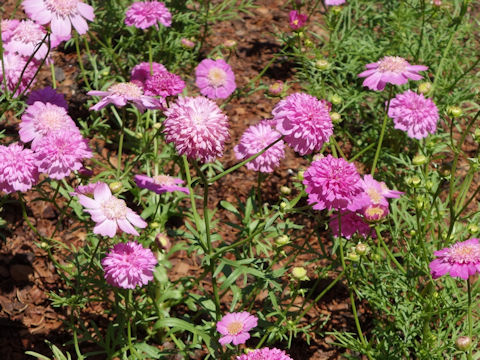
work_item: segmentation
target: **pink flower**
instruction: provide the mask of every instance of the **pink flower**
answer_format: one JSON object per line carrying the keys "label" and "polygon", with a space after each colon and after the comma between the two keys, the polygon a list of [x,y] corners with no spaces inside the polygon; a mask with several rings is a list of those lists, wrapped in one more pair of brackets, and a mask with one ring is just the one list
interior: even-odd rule
{"label": "pink flower", "polygon": [[95,190],[97,186],[98,186],[104,183],[99,181],[95,183],[90,183],[86,185],[80,185],[76,187],[75,187],[74,191],[69,193],[70,196],[87,195],[93,195]]}
{"label": "pink flower", "polygon": [[410,138],[421,139],[431,134],[435,133],[439,115],[438,110],[434,102],[430,98],[425,98],[423,94],[418,94],[410,90],[408,90],[401,94],[397,94],[395,98],[391,99],[390,106],[388,110],[388,114],[393,120],[395,125],[395,129],[399,129],[407,132],[407,134]]}
{"label": "pink flower", "polygon": [[[34,78],[36,71],[39,65],[34,59],[27,65],[27,61],[20,55],[12,53],[5,53],[3,57],[3,66],[5,70],[5,75],[2,71],[2,62],[0,58],[0,86],[4,91],[4,75],[6,78],[7,90],[12,93],[19,83],[18,87],[13,96],[16,97],[25,92],[27,92],[27,87],[32,79]],[[22,77],[22,72],[25,67],[26,68]],[[34,79],[31,85],[35,83]]]}
{"label": "pink flower", "polygon": [[187,49],[193,49],[195,47],[195,43],[192,41],[186,38],[182,38],[181,41],[182,46]]}
{"label": "pink flower", "polygon": [[410,65],[404,58],[397,56],[386,56],[377,62],[366,65],[367,70],[357,75],[360,77],[367,77],[362,84],[373,90],[380,91],[384,89],[387,83],[398,85],[407,84],[408,79],[415,80],[421,80],[423,77],[417,73],[420,71],[426,71],[429,67],[421,65]]}
{"label": "pink flower", "polygon": [[215,60],[209,59],[203,59],[196,68],[196,84],[202,95],[206,96],[211,99],[226,99],[236,90],[235,76],[230,66],[222,59]]}
{"label": "pink flower", "polygon": [[142,286],[153,280],[153,273],[158,261],[150,249],[144,248],[140,243],[130,242],[116,244],[101,262],[103,268],[105,273],[105,279],[110,285],[121,288],[128,289],[135,289],[137,285]]}
{"label": "pink flower", "polygon": [[480,273],[480,246],[479,239],[473,238],[462,242],[458,242],[450,247],[435,251],[434,255],[438,257],[429,264],[433,278],[437,278],[446,274],[449,273],[451,277],[458,277],[467,280],[471,276],[477,273]]}
{"label": "pink flower", "polygon": [[343,210],[347,208],[355,197],[362,192],[361,180],[354,164],[348,162],[342,158],[336,158],[328,155],[326,157],[313,161],[309,168],[305,171],[303,183],[306,187],[305,191],[308,193],[308,203],[313,204],[313,209],[319,210],[328,209],[334,209]]}
{"label": "pink flower", "polygon": [[37,101],[45,104],[48,103],[61,107],[68,111],[68,104],[63,94],[57,93],[57,91],[48,85],[46,88],[33,90],[29,95],[26,101],[27,105],[33,105]]}
{"label": "pink flower", "polygon": [[2,19],[1,22],[1,33],[2,41],[5,45],[10,39],[13,34],[14,31],[20,22],[19,20],[13,19]]}
{"label": "pink flower", "polygon": [[335,6],[340,5],[345,3],[345,0],[325,0],[325,5],[330,6]]}
{"label": "pink flower", "polygon": [[364,192],[358,195],[349,207],[349,210],[354,211],[360,210],[365,208],[371,205],[381,205],[387,207],[387,210],[389,204],[387,198],[398,198],[404,193],[402,192],[388,189],[388,188],[384,182],[379,182],[373,179],[372,175],[365,175],[363,179],[360,183]]}
{"label": "pink flower", "polygon": [[269,86],[268,92],[272,95],[276,96],[280,95],[283,92],[284,88],[284,84],[281,80],[277,80],[276,82]]}
{"label": "pink flower", "polygon": [[[27,58],[33,54],[37,46],[41,43],[42,44],[35,54],[34,59],[41,60],[47,56],[48,52],[48,44],[46,40],[42,43],[42,41],[45,37],[46,33],[45,29],[31,20],[27,19],[28,20],[22,20],[13,31],[9,41],[4,45],[4,49],[8,52],[18,54]],[[51,44],[52,48],[59,44]]]}
{"label": "pink flower", "polygon": [[[354,212],[348,211],[341,211],[341,235],[349,240],[355,233],[365,238],[369,236],[376,237],[374,232],[361,216]],[[339,236],[339,232],[338,214],[333,214],[329,223],[329,226],[334,236]]]}
{"label": "pink flower", "polygon": [[171,26],[172,15],[163,2],[153,1],[146,1],[144,2],[135,2],[127,9],[126,13],[125,24],[128,26],[134,26],[140,29],[145,29],[154,25],[158,30],[158,22],[167,27]]}
{"label": "pink flower", "polygon": [[289,12],[289,23],[290,27],[294,30],[297,30],[301,28],[306,24],[308,17],[306,14],[300,14],[297,10],[293,10]]}
{"label": "pink flower", "polygon": [[52,34],[66,40],[70,39],[72,25],[79,34],[85,34],[88,30],[88,26],[86,20],[93,21],[95,16],[93,8],[79,0],[23,0],[22,4],[26,13],[29,18],[42,25],[50,23]]}
{"label": "pink flower", "polygon": [[8,146],[0,145],[0,190],[8,194],[17,191],[24,192],[32,188],[38,180],[39,175],[34,154],[32,150],[28,149],[24,149],[22,145],[18,143],[13,143]]}
{"label": "pink flower", "polygon": [[87,95],[103,97],[96,105],[90,107],[90,110],[100,111],[100,110],[109,104],[113,104],[117,107],[123,107],[129,102],[136,106],[141,113],[146,109],[163,109],[163,101],[150,96],[144,95],[141,87],[131,82],[126,83],[118,83],[109,87],[107,91],[89,91]]}
{"label": "pink flower", "polygon": [[333,133],[333,125],[329,114],[330,108],[330,104],[324,100],[320,101],[316,98],[305,93],[294,93],[279,102],[274,108],[272,112],[275,121],[277,121],[277,130],[284,135],[284,140],[297,152],[301,155],[305,155],[321,149],[324,142],[327,142]]}
{"label": "pink flower", "polygon": [[115,237],[117,230],[119,228],[126,233],[139,236],[139,234],[132,225],[136,226],[140,228],[144,228],[148,225],[144,220],[127,206],[124,200],[118,198],[113,196],[108,185],[103,183],[96,186],[94,190],[94,199],[79,193],[78,197],[80,204],[86,208],[85,211],[89,213],[96,224],[93,231],[96,234],[104,236]]}
{"label": "pink flower", "polygon": [[246,354],[244,354],[237,356],[236,360],[294,360],[282,350],[275,348],[270,349],[265,347],[266,348],[257,349],[250,351]]}
{"label": "pink flower", "polygon": [[[150,64],[149,62],[143,62],[138,64],[132,69],[131,76],[131,82],[144,87],[146,80],[150,77],[151,73]],[[165,66],[159,63],[152,62],[151,66],[153,75],[168,71]]]}
{"label": "pink flower", "polygon": [[54,132],[62,131],[66,129],[79,133],[75,123],[67,113],[65,108],[55,105],[38,101],[37,101],[32,105],[28,106],[21,118],[19,133],[21,141],[25,143],[32,141],[32,149],[36,149],[40,140],[44,137]]}
{"label": "pink flower", "polygon": [[183,180],[166,175],[159,175],[151,177],[144,175],[135,175],[134,180],[138,187],[147,189],[153,191],[158,194],[162,194],[168,192],[180,191],[186,194],[189,194],[189,189],[185,187],[178,186],[177,184],[182,184],[185,182]]}
{"label": "pink flower", "polygon": [[220,344],[224,346],[229,343],[233,342],[234,345],[244,344],[250,337],[249,331],[253,328],[257,326],[257,322],[258,320],[256,316],[254,316],[247,312],[239,312],[237,313],[230,313],[226,315],[217,323],[216,328],[219,333],[223,335],[219,340]]}
{"label": "pink flower", "polygon": [[88,141],[82,137],[78,130],[74,130],[67,128],[50,133],[38,140],[35,149],[35,154],[39,171],[47,173],[51,178],[60,180],[70,175],[71,172],[82,168],[82,160],[92,157],[92,152],[88,145]]}
{"label": "pink flower", "polygon": [[179,155],[185,155],[191,159],[196,159],[205,163],[214,161],[218,157],[222,157],[225,144],[225,141],[229,139],[228,124],[228,120],[227,116],[223,114],[215,102],[204,97],[179,97],[176,102],[165,111],[164,130],[165,139],[168,143],[173,142]]}
{"label": "pink flower", "polygon": [[185,86],[185,82],[178,75],[171,73],[167,71],[163,71],[148,77],[145,83],[144,89],[146,95],[155,96],[160,96],[164,97],[173,96],[180,94],[183,90]]}
{"label": "pink flower", "polygon": [[[281,136],[277,131],[272,129],[270,126],[261,123],[249,127],[242,136],[239,144],[234,147],[235,156],[239,160],[248,158],[256,154],[272,143],[279,139]],[[246,167],[251,170],[267,173],[273,172],[275,167],[279,166],[280,160],[285,157],[284,142],[281,140],[271,147],[265,152],[254,160],[247,163]]]}
{"label": "pink flower", "polygon": [[371,223],[379,222],[380,221],[387,217],[389,213],[389,207],[382,204],[371,204],[363,208],[362,212],[365,219],[367,221]]}

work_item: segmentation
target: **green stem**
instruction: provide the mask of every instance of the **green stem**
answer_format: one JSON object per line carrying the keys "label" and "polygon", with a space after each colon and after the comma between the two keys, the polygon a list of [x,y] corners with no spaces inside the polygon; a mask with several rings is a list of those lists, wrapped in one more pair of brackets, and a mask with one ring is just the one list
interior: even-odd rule
{"label": "green stem", "polygon": [[418,43],[418,48],[415,56],[415,60],[418,60],[423,41],[424,35],[425,14],[425,0],[421,0],[422,16],[422,21],[420,35]]}
{"label": "green stem", "polygon": [[135,357],[138,358],[137,354],[133,346],[132,341],[131,331],[132,313],[130,304],[132,303],[132,290],[128,289],[130,290],[127,290],[127,295],[125,298],[125,305],[127,313],[127,334],[128,346],[130,350],[130,355]]}
{"label": "green stem", "polygon": [[52,78],[52,85],[53,89],[56,89],[57,87],[56,82],[55,69],[53,61],[50,65],[51,74]]}
{"label": "green stem", "polygon": [[77,56],[79,65],[84,82],[88,90],[92,90],[91,86],[87,78],[86,71],[85,71],[79,45],[79,40],[77,32],[74,32],[74,39]]}
{"label": "green stem", "polygon": [[[473,335],[473,331],[472,310],[472,305],[471,286],[469,278],[465,281],[467,282],[468,300],[467,316],[468,326],[468,335],[471,341],[473,342],[472,335]],[[471,345],[468,351],[467,358],[468,360],[472,360],[472,346]]]}
{"label": "green stem", "polygon": [[379,230],[378,226],[375,226],[375,230],[377,235],[377,237],[382,246],[385,250],[392,261],[400,270],[403,274],[406,274],[406,270],[403,267],[397,260],[393,254],[385,243],[381,234]]}
{"label": "green stem", "polygon": [[387,121],[388,117],[388,113],[392,96],[393,92],[393,86],[390,86],[390,90],[389,95],[387,106],[385,114],[383,121],[382,127],[379,140],[376,151],[372,167],[371,173],[372,177],[375,173],[377,163],[380,153],[386,128]]}
{"label": "green stem", "polygon": [[73,314],[73,309],[70,318],[70,322],[73,324],[72,329],[73,333],[74,347],[77,357],[78,360],[83,360],[84,358],[81,352],[79,347],[78,338],[77,334],[76,327]]}
{"label": "green stem", "polygon": [[126,113],[125,108],[122,108],[122,122],[120,136],[118,149],[117,160],[117,179],[119,179],[121,171],[122,163],[122,159],[123,145],[125,130],[126,117]]}

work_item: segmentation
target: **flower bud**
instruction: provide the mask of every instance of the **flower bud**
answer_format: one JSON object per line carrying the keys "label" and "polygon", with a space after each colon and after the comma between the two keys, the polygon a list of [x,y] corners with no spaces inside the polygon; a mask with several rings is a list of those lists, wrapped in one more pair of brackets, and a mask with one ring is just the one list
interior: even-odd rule
{"label": "flower bud", "polygon": [[304,176],[305,170],[301,170],[298,172],[298,176],[297,176],[300,181],[303,181],[304,180]]}
{"label": "flower bud", "polygon": [[339,14],[341,12],[342,8],[339,6],[332,6],[331,8],[330,6],[330,11],[335,14]]}
{"label": "flower bud", "polygon": [[476,128],[478,129],[475,129],[474,135],[474,139],[477,143],[480,142],[480,128]]}
{"label": "flower bud", "polygon": [[447,113],[453,117],[456,118],[462,115],[463,113],[462,109],[460,107],[456,106],[448,106],[447,109]]}
{"label": "flower bud", "polygon": [[428,158],[421,154],[417,154],[412,160],[413,165],[423,165],[427,163],[428,162]]}
{"label": "flower bud", "polygon": [[315,45],[314,44],[311,40],[307,38],[307,39],[304,40],[304,43],[306,47],[311,48]]}
{"label": "flower bud", "polygon": [[316,68],[320,70],[327,70],[330,66],[329,62],[327,60],[323,59],[320,59],[315,62],[315,64]]}
{"label": "flower bud", "polygon": [[334,94],[329,98],[331,99],[329,99],[332,104],[337,105],[341,104],[343,100],[339,95],[335,94]]}
{"label": "flower bud", "polygon": [[286,209],[287,209],[288,205],[286,202],[281,202],[280,205],[280,210],[283,211]]}
{"label": "flower bud", "polygon": [[352,261],[356,262],[360,260],[360,256],[355,252],[353,251],[349,251],[346,256],[347,258],[348,259]]}
{"label": "flower bud", "polygon": [[362,256],[366,255],[369,251],[369,247],[367,244],[359,242],[355,247],[355,251],[358,255]]}
{"label": "flower bud", "polygon": [[412,230],[414,229],[410,230],[409,234],[412,236],[415,236],[417,232],[415,231],[417,230]]}
{"label": "flower bud", "polygon": [[410,185],[414,187],[416,187],[421,184],[421,179],[417,176],[416,175],[410,178]]}
{"label": "flower bud", "polygon": [[307,270],[303,267],[294,267],[291,272],[293,277],[298,280],[302,281],[306,281],[310,279],[307,276]]}
{"label": "flower bud", "polygon": [[330,115],[330,117],[332,121],[335,124],[340,123],[344,120],[342,119],[340,114],[336,112],[331,112]]}
{"label": "flower bud", "polygon": [[165,233],[158,233],[155,238],[155,242],[158,248],[161,249],[165,250],[167,252],[169,251],[172,245],[171,242]]}
{"label": "flower bud", "polygon": [[474,234],[478,233],[479,229],[479,227],[475,224],[470,224],[469,223],[468,228],[469,233]]}
{"label": "flower bud", "polygon": [[418,89],[419,93],[424,94],[425,94],[429,93],[432,88],[432,84],[429,82],[422,82],[424,83],[420,83]]}
{"label": "flower bud", "polygon": [[49,248],[49,246],[47,242],[41,242],[39,246],[41,249],[45,249],[44,250]]}
{"label": "flower bud", "polygon": [[292,191],[289,187],[285,186],[281,186],[280,191],[283,195],[290,195]]}
{"label": "flower bud", "polygon": [[232,39],[229,39],[224,41],[223,46],[228,49],[233,49],[237,46],[237,42],[236,41]]}
{"label": "flower bud", "polygon": [[461,336],[456,339],[455,344],[456,348],[461,351],[465,351],[465,352],[469,350],[472,344],[472,341],[470,337],[466,336]]}
{"label": "flower bud", "polygon": [[149,226],[154,229],[157,228],[161,227],[159,226],[161,225],[157,222],[151,222]]}
{"label": "flower bud", "polygon": [[141,139],[143,138],[143,134],[139,132],[136,132],[135,135],[136,138],[140,140]]}
{"label": "flower bud", "polygon": [[157,130],[161,128],[162,127],[162,123],[155,123],[153,126],[153,128]]}
{"label": "flower bud", "polygon": [[273,84],[269,86],[268,92],[272,95],[277,96],[282,94],[284,88],[284,84],[282,81],[278,80]]}
{"label": "flower bud", "polygon": [[116,193],[120,192],[123,188],[123,184],[121,182],[117,181],[109,184],[109,187],[112,192],[112,193]]}
{"label": "flower bud", "polygon": [[283,235],[278,236],[275,240],[275,244],[280,247],[286,245],[290,243],[290,239],[288,235],[283,234]]}
{"label": "flower bud", "polygon": [[192,41],[186,38],[182,38],[181,41],[182,46],[187,49],[193,49],[195,47],[195,43]]}
{"label": "flower bud", "polygon": [[429,181],[426,181],[425,186],[426,189],[430,191],[431,190],[433,189],[434,184],[431,180],[427,180]]}
{"label": "flower bud", "polygon": [[439,170],[439,174],[443,177],[447,177],[450,176],[451,172],[451,164],[449,163],[444,163]]}

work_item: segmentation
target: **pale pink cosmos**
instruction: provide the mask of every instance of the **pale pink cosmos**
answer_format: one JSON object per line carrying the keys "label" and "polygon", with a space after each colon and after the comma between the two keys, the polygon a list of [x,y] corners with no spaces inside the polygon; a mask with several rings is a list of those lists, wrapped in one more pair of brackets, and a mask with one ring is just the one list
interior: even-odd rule
{"label": "pale pink cosmos", "polygon": [[289,23],[290,27],[294,30],[297,30],[301,28],[306,24],[308,17],[306,14],[302,14],[295,10],[293,10],[289,12]]}
{"label": "pale pink cosmos", "polygon": [[[41,60],[47,56],[48,52],[48,39],[45,40],[46,31],[41,25],[37,24],[31,20],[27,19],[20,22],[14,30],[8,42],[4,44],[4,49],[8,52],[15,53],[28,58],[33,54],[39,44],[42,44],[34,55],[34,59]],[[59,44],[51,44],[51,48],[52,48]],[[43,43],[42,42],[45,39]]]}
{"label": "pale pink cosmos", "polygon": [[204,97],[179,97],[176,102],[169,107],[165,112],[164,129],[165,141],[174,143],[177,152],[181,155],[185,155],[189,158],[198,160],[204,163],[213,162],[218,157],[222,156],[225,145],[225,141],[229,139],[228,122],[228,118],[222,112],[216,103]]}
{"label": "pale pink cosmos", "polygon": [[93,231],[96,234],[112,237],[116,235],[118,228],[124,232],[133,235],[140,236],[133,226],[144,228],[148,225],[144,220],[126,205],[125,201],[112,195],[110,188],[107,184],[103,183],[96,186],[93,193],[94,199],[79,193],[78,197],[80,204],[85,207],[85,211],[89,213],[96,224]]}
{"label": "pale pink cosmos", "polygon": [[0,190],[8,194],[17,191],[24,192],[32,188],[38,180],[39,176],[35,156],[32,150],[28,149],[24,149],[22,144],[17,143],[13,143],[8,146],[0,145]]}
{"label": "pale pink cosmos", "polygon": [[397,56],[386,56],[376,62],[368,64],[366,66],[367,70],[357,75],[360,77],[367,77],[362,84],[372,90],[380,91],[384,89],[387,83],[398,85],[402,85],[407,83],[409,79],[414,80],[419,80],[423,78],[418,72],[421,71],[426,71],[429,67],[421,65],[410,65],[404,58]]}
{"label": "pale pink cosmos", "polygon": [[86,20],[93,21],[95,17],[93,7],[85,3],[81,0],[23,0],[22,5],[29,18],[42,25],[50,23],[51,30],[53,35],[65,40],[71,38],[71,29],[72,25],[80,35],[85,34],[88,30],[88,25]]}
{"label": "pale pink cosmos", "polygon": [[434,252],[434,256],[438,257],[429,264],[433,278],[438,278],[448,273],[452,277],[458,277],[465,280],[479,272],[480,274],[480,246],[479,239],[473,238],[465,241],[456,243],[449,247]]}
{"label": "pale pink cosmos", "polygon": [[274,119],[277,123],[277,130],[284,135],[285,142],[301,155],[305,155],[321,149],[324,143],[328,141],[333,132],[333,125],[329,113],[331,105],[324,100],[319,101],[317,98],[305,93],[294,93],[277,103],[272,112]]}
{"label": "pale pink cosmos", "polygon": [[140,244],[136,242],[129,242],[125,243],[120,243],[115,245],[101,262],[103,268],[105,273],[105,279],[110,285],[121,288],[128,289],[134,289],[138,286],[142,286],[153,280],[153,273],[158,261],[150,249],[144,247]]}
{"label": "pale pink cosmos", "polygon": [[147,79],[152,75],[153,75],[168,71],[163,64],[155,62],[150,63],[148,62],[143,62],[138,64],[132,69],[131,74],[131,82],[141,86],[143,88]]}
{"label": "pale pink cosmos", "polygon": [[1,22],[1,33],[2,41],[5,45],[10,39],[13,34],[14,31],[20,22],[19,20],[15,19],[2,19]]}
{"label": "pale pink cosmos", "polygon": [[245,312],[230,313],[226,315],[216,324],[216,328],[219,333],[223,336],[218,340],[223,347],[227,344],[232,343],[235,345],[244,344],[250,337],[249,331],[253,328],[257,326],[258,318],[250,313],[243,311]]}
{"label": "pale pink cosmos", "polygon": [[275,348],[271,348],[264,347],[266,348],[257,349],[250,351],[247,353],[236,357],[236,360],[293,360],[289,355],[285,353],[285,351]]}
{"label": "pale pink cosmos", "polygon": [[213,60],[211,59],[205,59],[200,62],[195,71],[196,77],[196,84],[202,95],[206,96],[211,99],[225,99],[231,95],[236,89],[235,76],[229,64],[228,64],[222,59]]}
{"label": "pale pink cosmos", "polygon": [[57,92],[56,90],[49,86],[39,89],[33,90],[29,95],[26,101],[27,105],[33,105],[37,101],[44,103],[49,103],[57,106],[62,107],[66,110],[68,110],[68,104],[63,94]]}
{"label": "pale pink cosmos", "polygon": [[406,131],[409,138],[421,139],[431,134],[435,133],[439,116],[438,110],[434,102],[430,98],[425,98],[423,94],[418,94],[410,90],[408,90],[401,94],[397,94],[395,98],[391,99],[390,106],[388,110],[388,116],[393,119],[395,125],[395,129]]}
{"label": "pale pink cosmos", "polygon": [[[239,144],[234,147],[235,156],[239,161],[250,157],[256,154],[280,138],[282,136],[277,131],[273,129],[268,125],[260,123],[260,124],[250,126],[244,133],[241,138]],[[280,140],[261,155],[246,164],[248,169],[265,173],[269,173],[273,172],[275,168],[279,166],[280,160],[285,157],[285,148],[283,140]]]}
{"label": "pale pink cosmos", "polygon": [[179,186],[177,185],[185,182],[181,179],[177,178],[167,175],[158,175],[151,177],[144,175],[135,175],[134,180],[138,187],[147,189],[153,191],[158,194],[162,194],[168,192],[180,191],[186,194],[189,194],[189,189],[185,187]]}
{"label": "pale pink cosmos", "polygon": [[[23,57],[14,53],[4,53],[3,60],[3,66],[0,58],[0,86],[4,91],[4,77],[5,75],[8,92],[14,92],[13,96],[16,97],[24,92],[29,93],[27,88],[32,80],[32,87],[35,83],[36,79],[34,79],[35,74],[40,64],[34,59],[27,64],[27,60]],[[4,67],[5,71],[5,74],[2,72]],[[17,89],[14,93],[15,87]],[[25,67],[25,71],[22,74]]]}
{"label": "pale pink cosmos", "polygon": [[135,2],[127,9],[126,13],[125,24],[128,26],[134,26],[140,29],[145,29],[154,25],[158,30],[158,22],[167,27],[171,26],[172,15],[163,2],[155,1],[146,1],[142,2]]}
{"label": "pale pink cosmos", "polygon": [[[341,236],[349,239],[356,233],[364,238],[369,237],[375,237],[375,233],[360,215],[354,212],[348,211],[342,211],[340,216],[341,226]],[[329,226],[334,236],[339,236],[339,220],[338,214],[334,214],[330,219]]]}
{"label": "pale pink cosmos", "polygon": [[345,3],[347,1],[345,0],[325,0],[325,5],[330,6],[337,6]]}
{"label": "pale pink cosmos", "polygon": [[388,208],[388,198],[398,198],[404,193],[396,190],[390,190],[384,182],[379,182],[374,179],[372,175],[365,175],[361,181],[361,184],[363,191],[362,193],[358,195],[349,207],[349,210],[354,211],[360,210],[365,208],[370,205],[382,205]]}
{"label": "pale pink cosmos", "polygon": [[140,86],[132,82],[127,82],[125,83],[118,83],[109,87],[107,91],[89,91],[86,95],[97,96],[102,98],[98,103],[90,108],[90,110],[98,111],[105,107],[109,104],[113,104],[117,107],[122,107],[131,102],[141,112],[145,111],[145,109],[163,109],[164,105],[163,100],[155,98],[151,96],[144,95],[143,90]]}
{"label": "pale pink cosmos", "polygon": [[40,172],[47,173],[51,178],[60,180],[70,175],[71,172],[78,170],[83,167],[82,161],[93,156],[92,152],[88,145],[88,141],[82,137],[78,130],[74,130],[68,128],[50,133],[38,140],[35,149],[35,154],[37,161],[37,165]]}
{"label": "pale pink cosmos", "polygon": [[79,131],[75,123],[67,113],[65,108],[49,103],[43,103],[37,100],[34,104],[28,106],[21,118],[19,133],[21,141],[25,143],[32,141],[32,149],[36,149],[40,140],[51,133],[63,130],[70,130],[74,132],[79,132]]}

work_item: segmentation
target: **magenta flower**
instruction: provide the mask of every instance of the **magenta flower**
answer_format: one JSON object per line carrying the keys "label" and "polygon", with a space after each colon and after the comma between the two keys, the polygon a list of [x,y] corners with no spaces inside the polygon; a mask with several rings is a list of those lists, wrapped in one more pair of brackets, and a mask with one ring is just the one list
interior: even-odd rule
{"label": "magenta flower", "polygon": [[382,204],[371,204],[363,208],[362,212],[364,217],[366,221],[373,223],[378,222],[382,220],[388,216],[389,212],[389,207]]}
{"label": "magenta flower", "polygon": [[237,356],[236,360],[294,360],[282,350],[275,348],[270,349],[265,347],[266,348],[257,349],[250,351],[246,354],[244,354]]}
{"label": "magenta flower", "polygon": [[182,184],[185,182],[183,180],[166,175],[159,175],[151,177],[144,175],[135,175],[134,180],[138,187],[147,189],[153,191],[158,194],[162,194],[168,192],[180,191],[186,194],[189,194],[189,189],[185,187],[178,186],[177,184]]}
{"label": "magenta flower", "polygon": [[118,83],[109,87],[107,91],[89,91],[87,95],[103,97],[96,105],[90,107],[90,110],[98,111],[105,107],[109,104],[113,104],[117,107],[123,107],[129,102],[136,106],[141,113],[147,109],[163,109],[163,101],[150,96],[144,95],[141,87],[136,84],[131,82],[125,83]]}
{"label": "magenta flower", "polygon": [[339,5],[344,4],[346,0],[325,0],[325,5],[330,6],[335,6]]}
{"label": "magenta flower", "polygon": [[[151,76],[150,62],[143,62],[138,64],[132,69],[131,76],[131,82],[141,86],[143,88],[147,79]],[[159,63],[152,62],[151,66],[153,75],[168,71],[165,66]]]}
{"label": "magenta flower", "polygon": [[435,133],[439,115],[438,110],[434,102],[430,98],[425,98],[423,94],[418,94],[410,90],[408,90],[401,94],[397,94],[395,98],[391,99],[390,106],[388,110],[388,116],[393,119],[395,125],[395,129],[406,131],[409,138],[422,139],[431,134]]}
{"label": "magenta flower", "polygon": [[140,243],[132,242],[120,243],[115,245],[101,262],[103,268],[105,273],[105,279],[107,283],[113,286],[126,289],[135,289],[137,285],[141,286],[145,285],[154,278],[153,273],[158,261],[150,249],[144,248]]}
{"label": "magenta flower", "polygon": [[38,180],[39,176],[35,156],[32,150],[28,149],[24,149],[22,145],[18,143],[13,143],[8,146],[0,145],[0,190],[8,194],[17,191],[24,192],[32,188]]}
{"label": "magenta flower", "polygon": [[145,29],[154,25],[158,31],[158,22],[167,27],[171,27],[171,22],[172,16],[170,12],[163,2],[153,1],[146,1],[144,2],[135,2],[127,9],[126,13],[125,24],[128,26],[134,26],[140,29]]}
{"label": "magenta flower", "polygon": [[389,204],[387,198],[398,198],[404,193],[402,192],[388,189],[388,188],[384,182],[379,182],[373,179],[372,175],[365,175],[361,183],[363,191],[362,193],[358,195],[349,207],[349,210],[354,211],[360,210],[365,208],[371,205],[381,205],[388,208]]}
{"label": "magenta flower", "polygon": [[[272,143],[279,139],[282,136],[277,131],[272,129],[269,125],[259,124],[250,126],[244,133],[241,138],[239,144],[234,147],[235,156],[239,160],[248,158],[256,154]],[[267,173],[273,172],[275,168],[279,166],[280,160],[285,157],[284,144],[283,139],[271,147],[265,152],[252,161],[247,163],[246,167],[251,170]]]}
{"label": "magenta flower", "polygon": [[78,129],[65,128],[61,130],[50,133],[38,140],[35,147],[35,154],[37,161],[37,165],[40,172],[47,173],[51,178],[60,180],[70,175],[71,172],[82,168],[82,161],[93,156],[92,152],[88,145],[88,141],[82,137]]}
{"label": "magenta flower", "polygon": [[309,168],[305,171],[303,183],[306,187],[305,191],[308,193],[308,203],[313,204],[313,209],[319,210],[330,209],[344,210],[348,207],[356,196],[362,192],[361,179],[353,163],[348,162],[342,158],[336,158],[329,155],[326,157],[313,161]]}
{"label": "magenta flower", "polygon": [[67,129],[79,133],[75,123],[67,113],[65,108],[49,103],[45,103],[37,101],[32,105],[28,106],[21,118],[19,133],[21,141],[25,143],[32,141],[32,149],[36,149],[40,140],[44,137],[54,132],[62,131]]}
{"label": "magenta flower", "polygon": [[185,86],[185,82],[178,75],[171,73],[167,71],[163,71],[148,77],[145,83],[144,89],[146,95],[155,96],[163,96],[161,97],[175,96],[181,93]]}
{"label": "magenta flower", "polygon": [[[9,92],[13,92],[19,82],[20,82],[17,89],[13,95],[15,98],[24,92],[27,92],[27,86],[34,77],[39,64],[37,61],[31,61],[26,68],[22,76],[22,72],[28,62],[20,55],[12,53],[4,53],[3,59],[3,69],[1,59],[0,60],[0,86],[4,91],[4,75],[6,78],[6,84]],[[33,85],[36,80],[34,79],[31,85]],[[2,72],[4,67],[5,71],[5,74]]]}
{"label": "magenta flower", "polygon": [[1,22],[1,33],[2,41],[5,45],[10,39],[13,34],[14,31],[20,22],[19,20],[13,19],[2,19]]}
{"label": "magenta flower", "polygon": [[473,238],[462,242],[458,242],[450,247],[435,251],[434,255],[438,257],[429,264],[433,278],[437,278],[449,273],[451,277],[458,277],[467,280],[471,276],[480,273],[480,246],[479,239]]}
{"label": "magenta flower", "polygon": [[[22,20],[13,31],[8,42],[4,44],[4,49],[8,52],[18,54],[27,58],[33,54],[38,44],[40,44],[44,38],[46,33],[45,29],[41,25],[37,24],[31,20],[27,19],[28,20]],[[48,52],[48,46],[46,40],[40,47],[33,57],[36,59],[41,60],[47,56]],[[59,44],[51,44],[52,48]]]}
{"label": "magenta flower", "polygon": [[82,0],[23,0],[22,4],[26,13],[29,18],[42,25],[50,23],[52,34],[66,40],[70,39],[72,25],[79,34],[85,34],[88,30],[88,25],[86,20],[93,21],[95,16],[93,8],[89,5],[82,2]]}
{"label": "magenta flower", "polygon": [[237,313],[230,313],[222,317],[222,319],[217,323],[216,328],[219,333],[223,336],[218,340],[222,346],[233,342],[234,345],[244,344],[250,337],[249,331],[253,328],[257,326],[258,321],[257,317],[247,312],[239,312]]}
{"label": "magenta flower", "polygon": [[295,10],[293,10],[289,12],[289,23],[290,27],[294,30],[297,30],[301,28],[306,24],[308,17],[306,14],[302,14]]}
{"label": "magenta flower", "polygon": [[174,143],[177,151],[180,155],[185,155],[191,159],[196,159],[204,163],[213,162],[218,157],[222,157],[225,144],[225,141],[229,139],[228,124],[228,120],[227,116],[223,114],[215,102],[204,97],[179,97],[176,102],[169,107],[165,112],[164,129],[165,141]]}
{"label": "magenta flower", "polygon": [[[356,233],[361,236],[365,238],[370,236],[375,238],[375,233],[360,215],[354,212],[348,211],[342,211],[340,219],[341,219],[341,235],[347,239],[349,239]],[[339,237],[339,229],[338,214],[333,214],[330,220],[329,226],[334,236]]]}
{"label": "magenta flower", "polygon": [[277,103],[272,112],[275,121],[277,121],[277,130],[284,135],[285,142],[301,155],[305,155],[321,149],[324,142],[327,142],[333,133],[333,125],[329,114],[330,108],[330,104],[323,100],[320,101],[316,98],[305,93],[294,93]]}
{"label": "magenta flower", "polygon": [[235,76],[229,64],[228,64],[222,59],[215,60],[209,59],[205,59],[200,62],[195,71],[196,77],[196,84],[199,89],[201,94],[211,99],[226,99],[236,90]]}
{"label": "magenta flower", "polygon": [[96,224],[93,231],[96,234],[104,236],[114,237],[119,227],[123,232],[137,236],[140,236],[133,226],[144,228],[148,225],[144,220],[127,206],[124,200],[118,198],[113,196],[107,184],[103,183],[96,186],[94,190],[94,199],[79,193],[78,197],[80,204],[86,208],[85,211],[89,213]]}
{"label": "magenta flower", "polygon": [[362,84],[372,90],[380,91],[384,89],[387,83],[398,85],[407,84],[408,79],[415,80],[421,80],[423,77],[417,73],[420,71],[426,71],[429,67],[421,65],[410,65],[404,58],[397,56],[384,56],[382,59],[375,63],[371,63],[366,65],[367,70],[357,75],[360,77],[367,77]]}
{"label": "magenta flower", "polygon": [[33,105],[37,101],[45,104],[48,103],[61,107],[68,111],[68,104],[63,94],[57,93],[57,91],[51,87],[48,86],[42,89],[33,90],[29,95],[26,101],[27,105]]}

